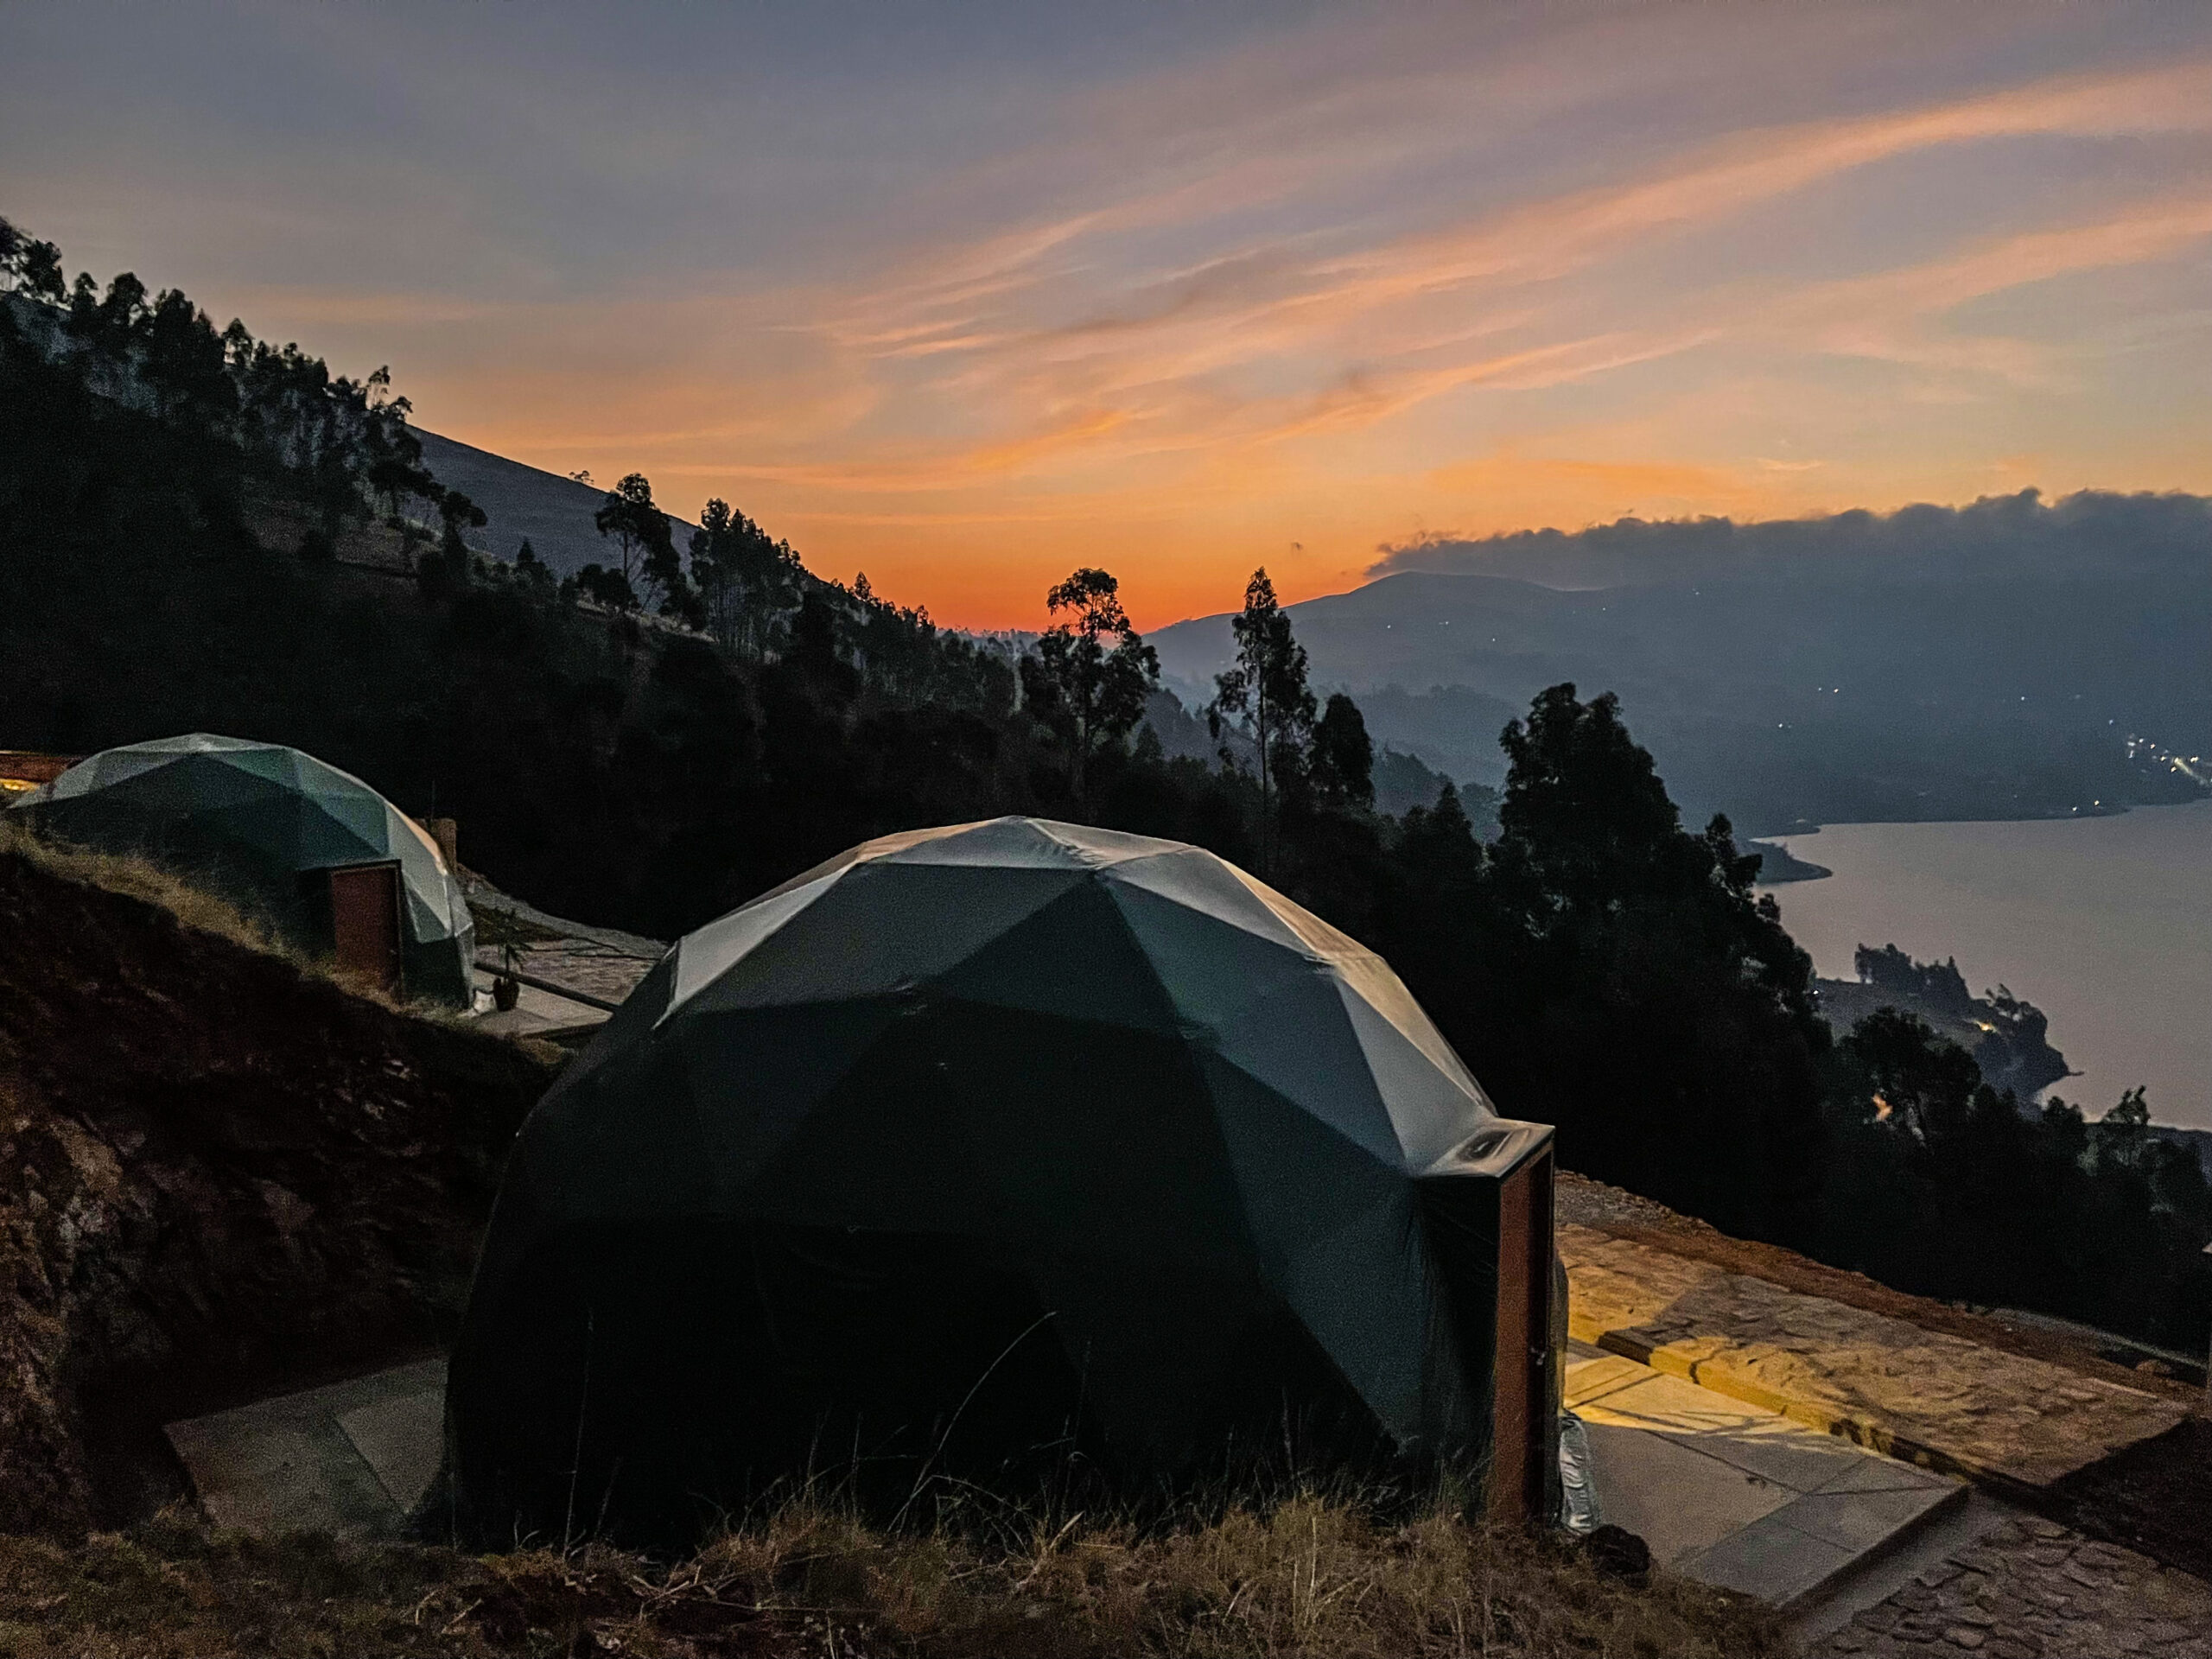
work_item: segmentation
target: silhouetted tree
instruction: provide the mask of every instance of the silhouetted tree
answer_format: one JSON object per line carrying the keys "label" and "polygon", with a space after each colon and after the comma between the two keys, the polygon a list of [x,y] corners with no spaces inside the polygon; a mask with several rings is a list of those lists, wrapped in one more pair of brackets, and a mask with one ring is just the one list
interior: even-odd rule
{"label": "silhouetted tree", "polygon": [[841,709],[850,702],[859,690],[859,676],[838,647],[836,614],[821,594],[810,592],[804,599],[791,625],[789,664],[797,677],[831,706]]}
{"label": "silhouetted tree", "polygon": [[34,239],[5,219],[0,218],[0,273],[5,273],[11,289],[35,299],[59,304],[65,297],[67,292],[59,250],[54,243]]}
{"label": "silhouetted tree", "polygon": [[639,609],[639,599],[632,587],[621,570],[603,567],[594,562],[587,563],[561,583],[559,592],[563,599],[581,598],[626,613]]}
{"label": "silhouetted tree", "polygon": [[469,588],[472,575],[472,554],[465,538],[465,528],[480,528],[488,521],[486,514],[467,495],[456,490],[442,490],[436,499],[443,527],[438,546],[423,555],[416,567],[419,583],[426,596],[448,600]]}
{"label": "silhouetted tree", "polygon": [[456,489],[442,490],[438,498],[439,511],[442,523],[457,535],[467,528],[482,528],[489,522],[486,513],[464,493]]}
{"label": "silhouetted tree", "polygon": [[2143,1091],[2133,1089],[2097,1122],[2056,1097],[2038,1110],[1987,1084],[1972,1056],[1912,1017],[1886,1007],[1860,1020],[1827,1061],[1829,1171],[1818,1249],[1821,1257],[1918,1294],[1985,1304],[2031,1306],[2149,1339],[2192,1346],[2202,1340],[2209,1299],[2196,1257],[2212,1234],[2212,1196],[2193,1147],[2164,1138],[2152,1128]]}
{"label": "silhouetted tree", "polygon": [[1685,830],[1648,753],[1630,737],[1611,694],[1582,702],[1566,684],[1544,690],[1501,737],[1510,761],[1498,838],[1488,858],[1486,917],[1478,933],[1480,1003],[1470,1008],[1478,1071],[1530,1111],[1560,1124],[1565,1156],[1576,1166],[1728,1226],[1771,1238],[1803,1242],[1820,1182],[1818,1087],[1812,1062],[1826,1035],[1810,1007],[1810,961],[1783,930],[1774,902],[1751,892],[1758,859],[1737,855],[1726,821],[1716,818],[1701,835]]}
{"label": "silhouetted tree", "polygon": [[[85,389],[118,405],[149,411],[166,428],[232,445],[259,466],[273,465],[304,481],[326,529],[332,532],[372,494],[384,493],[397,511],[397,490],[430,495],[435,486],[420,467],[420,445],[407,429],[408,401],[389,397],[390,376],[384,369],[360,383],[331,375],[324,364],[289,345],[280,351],[256,340],[238,321],[219,332],[181,290],[168,289],[153,298],[134,273],[119,273],[103,296],[88,272],[64,287],[59,251],[10,226],[0,236],[0,261],[17,293],[48,312],[58,328],[43,337],[42,350],[67,356]],[[386,476],[375,476],[379,461],[394,461]]]}
{"label": "silhouetted tree", "polygon": [[1919,963],[1891,943],[1878,950],[1860,944],[1854,952],[1854,970],[1861,981],[1902,997],[1920,1001],[1944,1014],[1962,1019],[1970,1016],[1974,1000],[1954,958],[1941,963]]}
{"label": "silhouetted tree", "polygon": [[543,592],[551,589],[554,584],[550,571],[536,552],[530,539],[524,537],[518,546],[513,563],[516,576],[533,590]]}
{"label": "silhouetted tree", "polygon": [[654,501],[649,480],[642,474],[633,473],[624,476],[607,495],[593,522],[601,535],[615,542],[620,561],[613,568],[633,593],[641,580],[660,583],[668,570],[675,569],[678,582],[682,579],[666,516]]}
{"label": "silhouetted tree", "polygon": [[1146,700],[1160,683],[1157,655],[1132,626],[1118,596],[1118,581],[1103,569],[1080,568],[1047,591],[1048,613],[1068,617],[1040,636],[1033,656],[1025,655],[1019,664],[1024,696],[1033,715],[1060,736],[1070,751],[1071,780],[1078,800],[1087,798],[1087,779],[1092,760],[1105,748],[1121,744],[1143,715]]}
{"label": "silhouetted tree", "polygon": [[1313,728],[1306,781],[1315,800],[1325,804],[1370,809],[1374,803],[1373,747],[1360,709],[1349,694],[1332,693]]}
{"label": "silhouetted tree", "polygon": [[[1231,626],[1236,645],[1236,665],[1216,677],[1217,695],[1207,710],[1210,730],[1217,741],[1224,724],[1238,724],[1251,736],[1256,751],[1260,791],[1262,864],[1272,866],[1275,798],[1281,773],[1301,770],[1315,714],[1315,700],[1306,683],[1307,653],[1295,640],[1288,616],[1281,608],[1268,573],[1256,569],[1247,588],[1243,609]],[[1226,747],[1220,752],[1224,765],[1234,764]]]}
{"label": "silhouetted tree", "polygon": [[802,569],[798,553],[785,542],[774,541],[757,524],[719,498],[710,499],[702,510],[701,526],[690,539],[690,574],[702,603],[702,626],[723,645],[757,663],[777,648],[790,613],[797,606]]}
{"label": "silhouetted tree", "polygon": [[83,332],[105,347],[114,349],[126,344],[148,311],[148,290],[133,272],[121,272],[111,279],[106,294],[83,320]]}
{"label": "silhouetted tree", "polygon": [[1859,1021],[1845,1042],[1865,1078],[1867,1102],[1877,1118],[1933,1156],[1942,1157],[1964,1128],[1974,1109],[1977,1092],[1985,1089],[1978,1065],[1964,1049],[1942,1039],[1918,1017],[1885,1007]]}

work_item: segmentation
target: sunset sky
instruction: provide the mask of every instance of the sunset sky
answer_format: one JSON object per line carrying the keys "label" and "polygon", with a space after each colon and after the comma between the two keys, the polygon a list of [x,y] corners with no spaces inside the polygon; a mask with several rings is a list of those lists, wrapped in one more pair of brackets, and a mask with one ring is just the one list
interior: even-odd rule
{"label": "sunset sky", "polygon": [[1381,547],[1427,536],[1706,512],[1765,517],[2040,487],[2212,490],[2212,6],[2107,3],[1305,7],[1287,4],[563,6],[11,4],[0,12],[0,211],[105,278],[124,267],[359,373],[388,362],[424,426],[556,471],[645,472],[672,511],[721,493],[798,546],[810,564],[968,626],[1035,626],[1046,585],[1078,562],[1115,569],[1141,626],[1230,607],[1260,562],[1292,598],[1354,586]]}

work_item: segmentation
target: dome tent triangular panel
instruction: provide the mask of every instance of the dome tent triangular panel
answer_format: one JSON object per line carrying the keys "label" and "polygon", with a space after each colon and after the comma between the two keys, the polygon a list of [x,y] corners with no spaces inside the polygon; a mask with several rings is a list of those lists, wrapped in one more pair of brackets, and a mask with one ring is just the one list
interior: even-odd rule
{"label": "dome tent triangular panel", "polygon": [[1144,950],[1099,883],[1080,880],[938,976],[944,995],[962,1001],[1050,1017],[1075,1018],[1166,1037],[1177,1035],[1184,1014],[1147,963]]}
{"label": "dome tent triangular panel", "polygon": [[[1502,1121],[1389,969],[1357,944],[1214,855],[1174,843],[1038,820],[1000,819],[866,842],[684,938],[550,1091],[522,1129],[484,1249],[448,1380],[449,1453],[463,1514],[488,1535],[554,1523],[571,1500],[628,1532],[677,1534],[829,1459],[900,1497],[924,1467],[985,1479],[1028,1478],[1073,1452],[1100,1477],[1148,1487],[1219,1471],[1231,1448],[1478,1462],[1488,1453],[1492,1332],[1471,1328],[1498,1273],[1470,1186],[1548,1177],[1548,1129]],[[1448,1262],[1427,1235],[1427,1185],[1457,1191]]]}
{"label": "dome tent triangular panel", "polygon": [[14,805],[40,833],[98,850],[146,857],[186,880],[219,893],[267,925],[277,936],[313,952],[330,949],[330,901],[323,872],[359,866],[389,865],[397,871],[398,957],[407,995],[463,1006],[470,1000],[474,929],[461,889],[429,835],[361,780],[294,748],[208,734],[192,734],[103,751],[79,762]]}

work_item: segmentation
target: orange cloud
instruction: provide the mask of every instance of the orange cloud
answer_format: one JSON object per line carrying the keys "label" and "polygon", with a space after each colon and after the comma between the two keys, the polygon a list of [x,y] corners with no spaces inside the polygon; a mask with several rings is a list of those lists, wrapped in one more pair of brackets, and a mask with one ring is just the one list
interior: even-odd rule
{"label": "orange cloud", "polygon": [[[1111,403],[1115,411],[1039,440],[1012,435],[982,453],[1065,455],[1088,437],[1099,461],[1220,443],[1243,445],[1371,425],[1445,393],[1478,385],[1517,391],[1548,386],[1688,350],[1726,331],[1718,321],[1643,334],[1618,329],[1482,352],[1496,334],[1528,327],[1542,312],[1522,302],[1491,323],[1488,291],[1554,282],[1661,234],[1729,217],[1846,172],[1924,149],[2025,135],[2094,136],[2212,129],[2212,65],[2192,62],[2138,73],[2076,78],[1918,110],[1732,136],[1646,177],[1484,215],[1452,230],[1413,234],[1357,254],[1300,254],[1284,243],[1251,245],[1123,289],[1107,308],[1084,304],[1065,321],[1031,321],[1023,307],[1066,276],[1086,238],[1169,215],[1141,196],[944,255],[941,274],[839,300],[825,329],[843,346],[870,358],[906,359],[925,353],[963,359],[936,383],[997,411],[1002,425],[1018,429],[1039,404]],[[1243,393],[1223,383],[1287,359],[1323,359],[1351,350],[1357,358],[1311,391]],[[1858,287],[1862,309],[1877,310],[1929,274],[1885,273]],[[1457,295],[1474,313],[1440,330],[1431,318],[1435,302]],[[1831,285],[1828,299],[1840,313],[1854,298],[1849,284]],[[2025,238],[1995,259],[2034,257],[2038,250]],[[1986,280],[1987,272],[1961,265],[1954,282]],[[2139,257],[2161,245],[2148,229],[2138,238]],[[1171,194],[1185,200],[1199,187],[1185,182]]]}
{"label": "orange cloud", "polygon": [[[739,494],[833,571],[865,564],[879,584],[962,622],[1033,623],[1044,583],[1071,561],[1106,559],[1122,571],[1141,622],[1228,603],[1243,571],[1264,557],[1294,596],[1331,586],[1425,513],[1465,525],[1471,502],[1491,518],[1470,531],[1644,512],[1788,512],[1929,493],[1973,494],[1989,465],[1964,432],[1934,426],[1910,456],[1832,463],[1794,455],[1774,428],[1818,422],[1818,454],[1857,416],[1809,359],[1859,357],[1914,372],[1916,404],[1971,398],[1973,385],[2047,382],[2055,348],[2044,339],[1968,334],[1942,323],[1975,298],[2084,271],[2182,258],[2212,227],[2212,194],[2194,181],[2084,219],[1983,234],[1937,253],[1840,274],[1712,270],[1658,284],[1638,280],[1653,256],[1885,162],[2031,137],[2081,142],[2212,133],[2212,61],[2189,60],[2148,70],[2077,76],[1905,109],[1743,130],[1694,142],[1627,175],[1382,233],[1299,215],[1300,168],[1225,134],[1212,162],[1130,172],[1102,194],[965,239],[950,237],[873,277],[626,303],[620,352],[668,350],[608,400],[598,308],[535,308],[525,317],[542,338],[594,340],[589,377],[548,370],[471,379],[471,404],[537,409],[523,454],[571,466],[663,468],[690,492]],[[1658,411],[1731,385],[1742,391],[1727,428],[1667,429]],[[1410,142],[1381,122],[1332,162],[1340,180],[1402,156]],[[480,337],[524,326],[518,311],[452,321]],[[1286,221],[1262,232],[1243,223],[1255,202],[1275,205]],[[1516,426],[1462,429],[1512,409],[1544,411]],[[458,435],[493,442],[512,414]],[[1116,142],[1142,155],[1147,135],[1122,132]]]}

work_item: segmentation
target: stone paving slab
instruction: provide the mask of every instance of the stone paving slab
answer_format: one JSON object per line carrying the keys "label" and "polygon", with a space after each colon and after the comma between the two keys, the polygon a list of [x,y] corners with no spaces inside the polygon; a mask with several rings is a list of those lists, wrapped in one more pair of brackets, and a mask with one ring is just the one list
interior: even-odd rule
{"label": "stone paving slab", "polygon": [[[654,959],[641,958],[588,939],[535,941],[518,950],[519,972],[553,988],[570,990],[608,1006],[619,1006],[657,963]],[[495,974],[503,969],[503,954],[496,946],[479,944],[474,963],[480,969]]]}
{"label": "stone paving slab", "polygon": [[1570,1276],[1570,1331],[1578,1339],[1885,1453],[2024,1495],[2182,1421],[2188,1410],[2177,1402],[1764,1281],[1572,1224],[1558,1227],[1559,1249]]}
{"label": "stone paving slab", "polygon": [[1779,1511],[1736,1531],[1676,1568],[1678,1572],[1705,1583],[1747,1594],[1776,1607],[1785,1610],[1802,1601],[1851,1567],[1859,1552],[1827,1540],[1815,1538],[1789,1525]]}
{"label": "stone paving slab", "polygon": [[1989,1659],[2110,1659],[2135,1654],[2159,1659],[2212,1659],[2212,1587],[2123,1548],[2093,1541],[2041,1517],[2012,1518],[1922,1572],[1906,1587],[1868,1609],[1809,1650],[1815,1656],[1857,1656],[1863,1659],[1954,1659],[1966,1652]]}
{"label": "stone paving slab", "polygon": [[479,1007],[486,1010],[474,1016],[478,1029],[498,1035],[559,1038],[595,1029],[610,1017],[607,1011],[527,983],[519,986],[516,1007],[502,1012],[488,1005],[494,971],[479,966],[475,976]]}
{"label": "stone paving slab", "polygon": [[426,1494],[442,1459],[445,1361],[433,1359],[168,1426],[165,1431],[190,1476],[200,1506],[215,1526],[265,1535],[311,1529],[354,1538],[392,1534]]}
{"label": "stone paving slab", "polygon": [[[403,1515],[414,1510],[428,1494],[442,1464],[443,1435],[444,1368],[425,1368],[413,1379],[395,1383],[395,1392],[366,1404],[335,1414],[335,1422]],[[432,1382],[432,1386],[415,1387],[415,1382]]]}
{"label": "stone paving slab", "polygon": [[1565,1400],[1587,1426],[1601,1519],[1643,1536],[1656,1561],[1679,1573],[1754,1596],[1777,1607],[1791,1607],[1966,1500],[1967,1487],[1949,1476],[1898,1463],[1774,1414],[1579,1343],[1570,1347]]}

